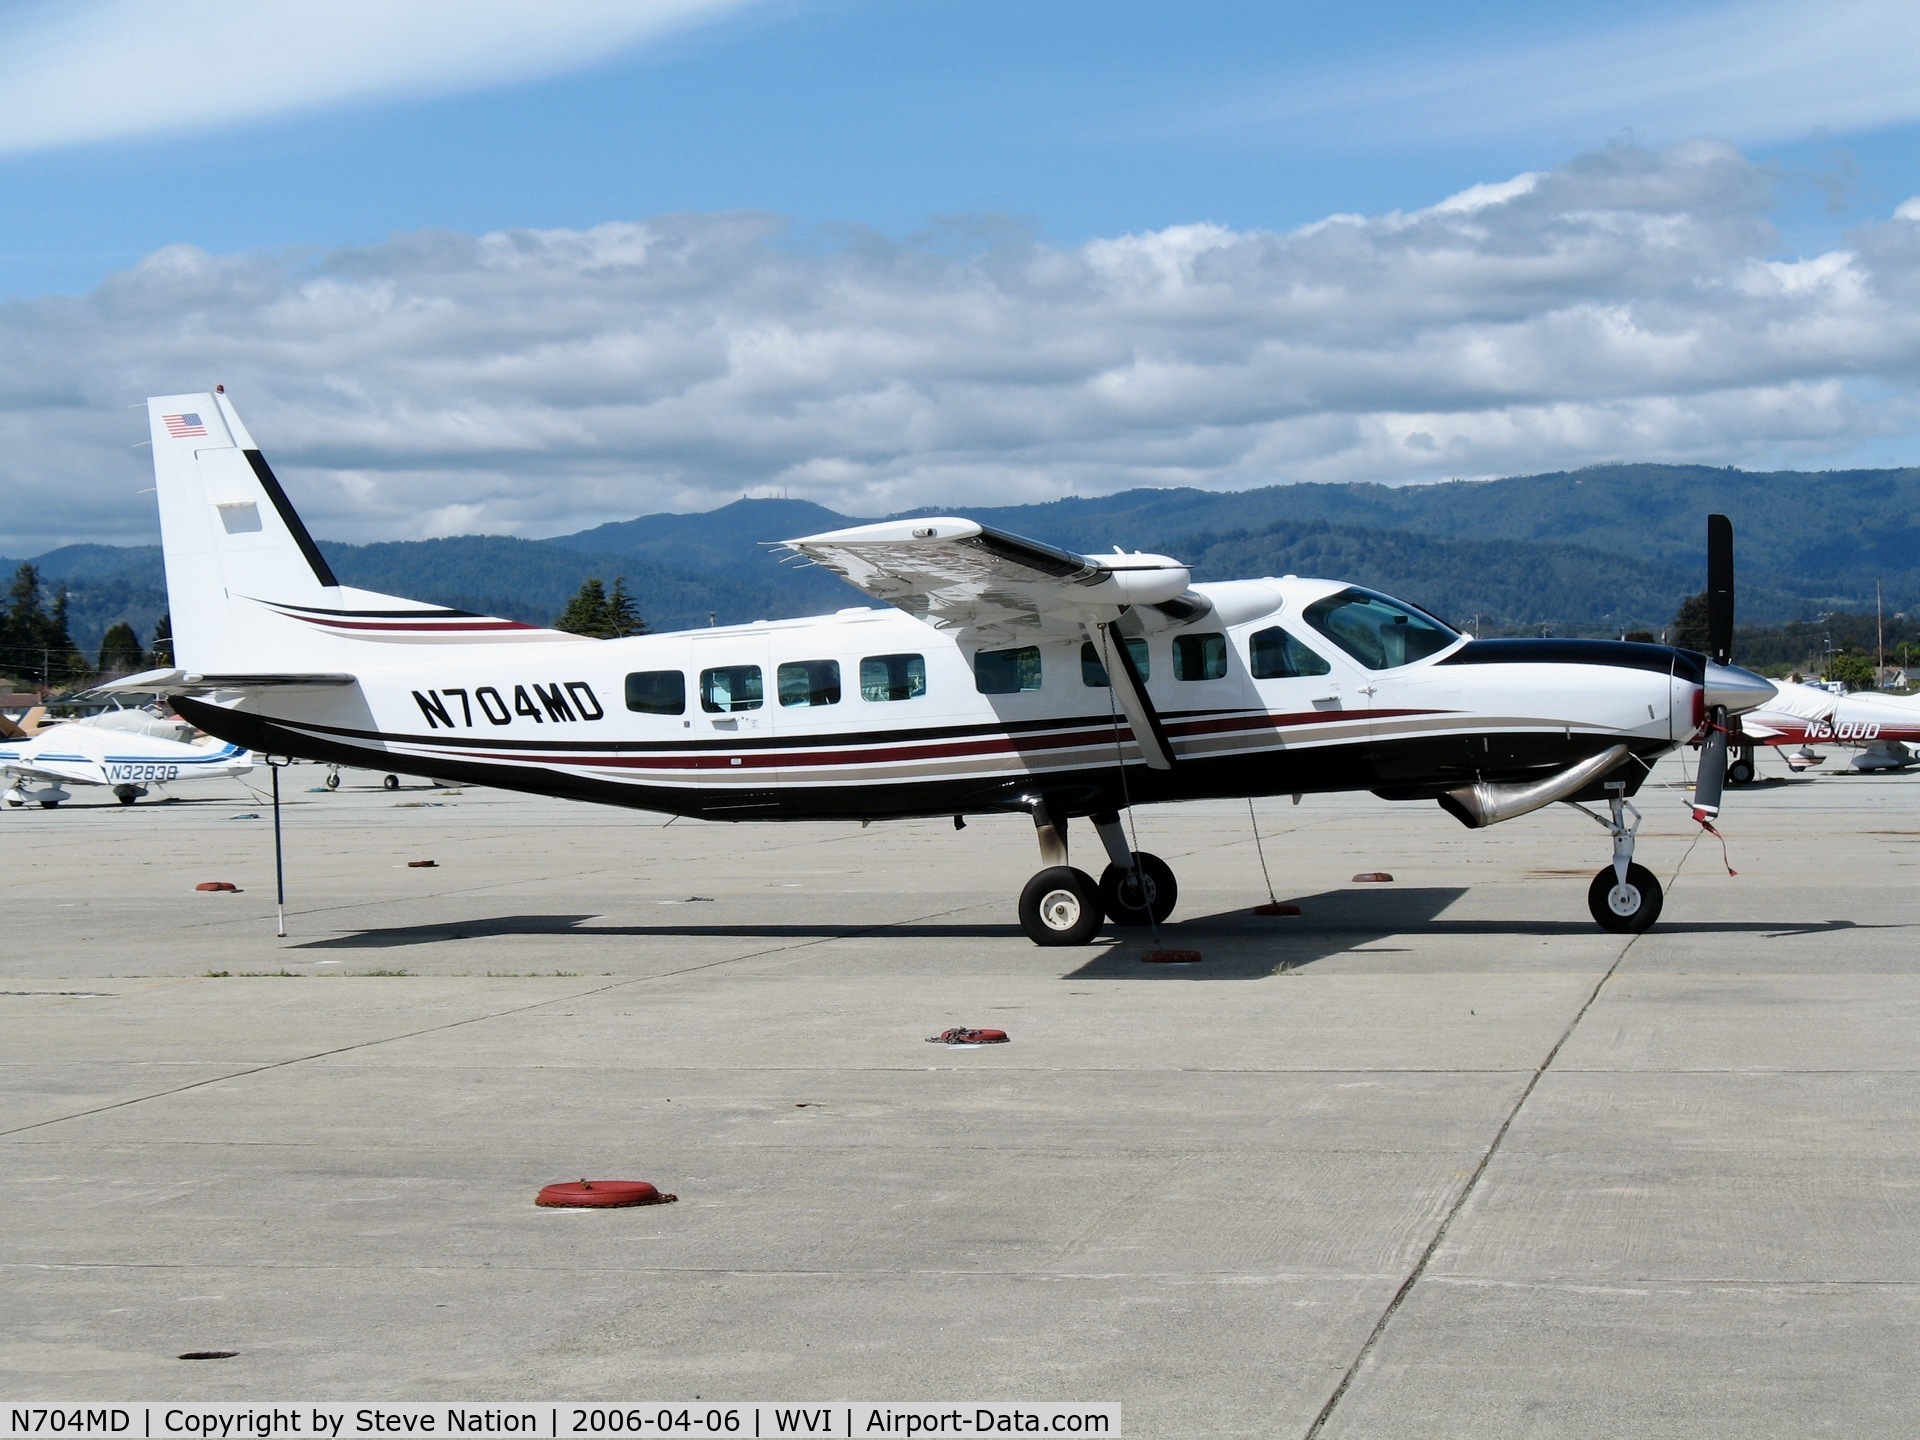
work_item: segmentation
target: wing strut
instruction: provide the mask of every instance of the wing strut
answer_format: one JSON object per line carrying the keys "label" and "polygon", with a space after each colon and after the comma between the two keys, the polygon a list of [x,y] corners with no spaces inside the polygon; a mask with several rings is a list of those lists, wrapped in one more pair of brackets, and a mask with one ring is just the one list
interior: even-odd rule
{"label": "wing strut", "polygon": [[1099,622],[1085,627],[1106,671],[1113,694],[1128,721],[1146,764],[1154,770],[1169,771],[1174,767],[1174,756],[1171,744],[1126,644],[1115,641],[1112,622]]}

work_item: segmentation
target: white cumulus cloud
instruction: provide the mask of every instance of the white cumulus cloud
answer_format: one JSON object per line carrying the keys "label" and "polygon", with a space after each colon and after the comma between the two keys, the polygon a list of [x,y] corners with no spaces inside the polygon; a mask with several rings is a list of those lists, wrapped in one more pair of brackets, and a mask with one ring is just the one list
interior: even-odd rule
{"label": "white cumulus cloud", "polygon": [[1409,481],[1538,471],[1615,460],[1825,464],[1871,445],[1897,450],[1920,425],[1920,224],[1904,208],[1828,254],[1784,262],[1773,251],[1767,176],[1730,147],[1699,141],[1656,152],[1622,145],[1418,212],[1335,217],[1287,234],[1189,226],[1062,247],[1002,236],[972,254],[862,234],[827,242],[765,215],[692,215],[564,231],[414,234],[369,247],[300,254],[163,250],[87,294],[0,306],[0,554],[71,538],[151,537],[140,397],[225,384],[321,534],[344,539],[400,538],[477,529],[539,536],[658,509],[695,509],[784,489],[859,515],[1180,484],[1225,489],[1304,480]]}

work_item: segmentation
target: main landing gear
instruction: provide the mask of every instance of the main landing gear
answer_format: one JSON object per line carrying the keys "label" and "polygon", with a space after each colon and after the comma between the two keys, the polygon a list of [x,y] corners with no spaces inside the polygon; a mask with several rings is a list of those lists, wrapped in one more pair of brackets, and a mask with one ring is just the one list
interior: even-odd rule
{"label": "main landing gear", "polygon": [[1750,743],[1740,743],[1735,750],[1726,767],[1726,778],[1728,785],[1743,786],[1753,783],[1757,774],[1754,746]]}
{"label": "main landing gear", "polygon": [[1019,900],[1019,915],[1023,930],[1034,943],[1045,946],[1081,945],[1092,941],[1105,917],[1120,926],[1152,925],[1168,918],[1177,901],[1177,882],[1171,869],[1155,855],[1132,851],[1117,813],[1105,812],[1091,817],[1111,860],[1097,883],[1085,872],[1068,864],[1067,819],[1042,801],[1031,806],[1044,868],[1028,881]]}
{"label": "main landing gear", "polygon": [[1654,874],[1633,861],[1635,837],[1643,816],[1624,796],[1625,782],[1608,782],[1605,787],[1611,819],[1602,820],[1590,811],[1582,810],[1608,829],[1613,837],[1614,861],[1595,875],[1588,893],[1589,910],[1599,927],[1612,933],[1635,934],[1644,932],[1655,923],[1663,906],[1663,892]]}

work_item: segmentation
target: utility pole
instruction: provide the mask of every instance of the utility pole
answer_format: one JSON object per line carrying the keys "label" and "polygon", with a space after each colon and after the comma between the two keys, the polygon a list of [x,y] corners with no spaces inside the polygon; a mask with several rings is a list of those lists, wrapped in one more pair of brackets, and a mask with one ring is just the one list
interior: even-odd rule
{"label": "utility pole", "polygon": [[1884,621],[1882,584],[1881,580],[1876,580],[1876,614],[1877,650],[1876,686],[1884,682],[1885,659],[1884,652]]}

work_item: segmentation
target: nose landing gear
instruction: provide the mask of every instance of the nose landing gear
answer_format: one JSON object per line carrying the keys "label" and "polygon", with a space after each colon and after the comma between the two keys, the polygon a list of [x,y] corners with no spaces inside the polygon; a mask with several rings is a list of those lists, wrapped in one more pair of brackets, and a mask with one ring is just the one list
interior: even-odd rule
{"label": "nose landing gear", "polygon": [[1589,912],[1601,928],[1612,933],[1639,934],[1653,926],[1662,909],[1664,894],[1655,875],[1633,861],[1634,843],[1642,815],[1624,796],[1625,782],[1607,782],[1606,787],[1610,818],[1604,821],[1590,811],[1582,810],[1608,829],[1613,837],[1614,861],[1595,875],[1588,891]]}

